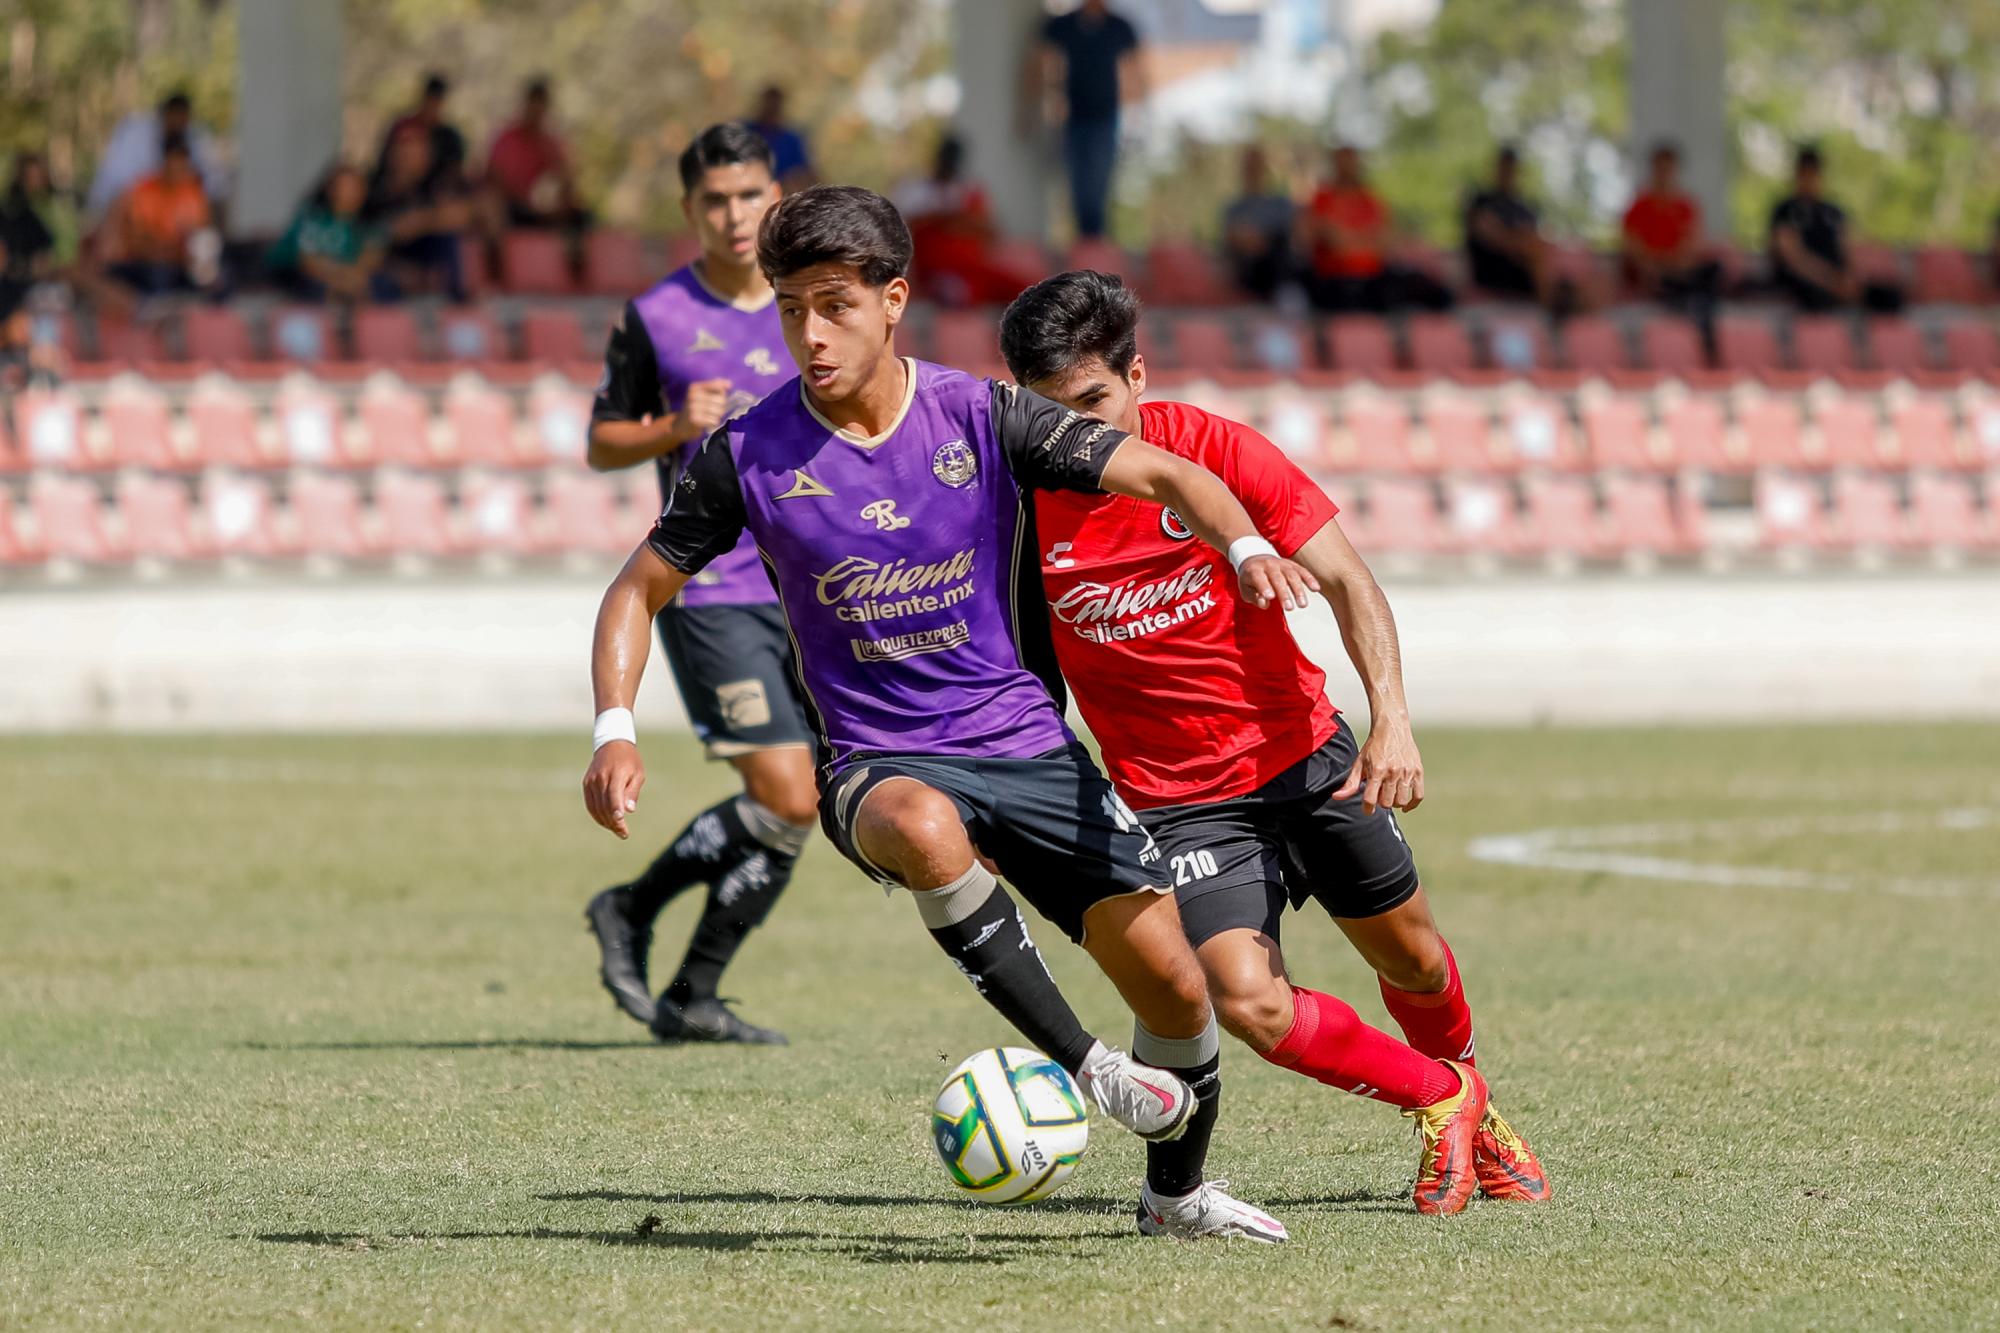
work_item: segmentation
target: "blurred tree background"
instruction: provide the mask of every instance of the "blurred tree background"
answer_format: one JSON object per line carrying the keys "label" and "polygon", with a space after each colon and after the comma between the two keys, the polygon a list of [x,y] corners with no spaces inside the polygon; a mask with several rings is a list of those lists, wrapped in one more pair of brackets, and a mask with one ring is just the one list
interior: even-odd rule
{"label": "blurred tree background", "polygon": [[[586,190],[608,220],[663,229],[680,227],[671,160],[693,130],[712,119],[743,113],[764,83],[783,83],[827,177],[883,187],[922,166],[950,105],[950,15],[936,0],[340,0],[348,16],[346,141],[351,156],[372,155],[386,119],[411,101],[423,72],[436,67],[455,80],[452,113],[479,155],[514,106],[522,82],[540,73],[553,79],[558,122],[573,144]],[[2000,202],[2000,4],[1993,0],[1730,0],[1730,99],[1738,165],[1731,218],[1710,220],[1755,243],[1798,140],[1817,140],[1829,154],[1831,187],[1867,233],[1894,242],[1985,240]],[[1459,205],[1504,139],[1522,144],[1534,190],[1556,228],[1600,240],[1610,237],[1627,190],[1625,0],[1441,0],[1435,21],[1417,30],[1385,33],[1365,50],[1326,123],[1262,120],[1254,131],[1300,185],[1323,168],[1325,147],[1342,132],[1370,147],[1374,177],[1406,229],[1440,243],[1457,242]],[[226,135],[234,115],[235,0],[1,0],[0,149],[47,148],[59,176],[81,186],[115,120],[177,86],[192,91],[202,120]],[[1117,215],[1121,236],[1134,243],[1162,234],[1209,236],[1236,179],[1232,146],[1184,140],[1127,171]]]}

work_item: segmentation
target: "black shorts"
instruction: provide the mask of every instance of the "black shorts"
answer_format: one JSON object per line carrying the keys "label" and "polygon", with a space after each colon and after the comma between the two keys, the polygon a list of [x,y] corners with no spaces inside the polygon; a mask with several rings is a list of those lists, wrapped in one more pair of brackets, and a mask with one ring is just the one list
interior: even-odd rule
{"label": "black shorts", "polygon": [[1145,811],[1141,816],[1161,848],[1167,875],[1174,885],[1186,934],[1195,947],[1225,930],[1249,927],[1277,941],[1284,908],[1315,897],[1334,918],[1372,918],[1403,904],[1419,887],[1418,869],[1390,809],[1364,816],[1359,793],[1345,801],[1331,799],[1355,761],[1356,745],[1345,724],[1322,748],[1250,794],[1207,803],[1178,805]]}
{"label": "black shorts", "polygon": [[711,759],[725,759],[768,748],[814,745],[814,734],[794,676],[792,646],[782,612],[776,604],[685,606],[670,604],[660,611],[657,622],[662,643],[686,710]]}
{"label": "black shorts", "polygon": [[899,882],[865,857],[852,839],[853,821],[868,793],[888,779],[910,777],[951,798],[974,843],[1039,913],[1079,943],[1083,940],[1085,912],[1100,901],[1141,891],[1166,892],[1158,847],[1078,743],[1023,760],[955,757],[877,757],[858,760],[831,780],[820,802],[822,824],[834,846],[877,882],[893,887]]}

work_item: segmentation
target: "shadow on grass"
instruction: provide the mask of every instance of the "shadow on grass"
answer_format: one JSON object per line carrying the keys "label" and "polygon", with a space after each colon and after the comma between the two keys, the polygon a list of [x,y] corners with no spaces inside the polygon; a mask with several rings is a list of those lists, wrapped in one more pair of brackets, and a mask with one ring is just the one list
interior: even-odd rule
{"label": "shadow on grass", "polygon": [[[706,1204],[742,1204],[765,1205],[813,1204],[847,1208],[902,1208],[927,1205],[945,1205],[985,1211],[988,1206],[941,1193],[936,1195],[891,1195],[831,1193],[778,1193],[766,1191],[698,1191],[647,1193],[604,1189],[540,1194],[534,1197],[543,1202],[602,1202],[678,1206]],[[1278,1210],[1290,1208],[1359,1211],[1407,1212],[1412,1210],[1408,1192],[1358,1189],[1294,1197],[1253,1199],[1260,1206]],[[1021,1211],[1040,1213],[1131,1213],[1137,1197],[1124,1199],[1085,1195],[1065,1195],[1028,1205]]]}
{"label": "shadow on grass", "polygon": [[494,1039],[442,1040],[425,1041],[407,1040],[280,1043],[259,1041],[239,1042],[236,1048],[256,1051],[283,1052],[436,1051],[467,1051],[516,1049],[551,1051],[597,1051],[648,1048],[660,1048],[662,1044],[650,1039],[607,1041],[523,1038],[499,1038]]}
{"label": "shadow on grass", "polygon": [[943,1263],[1001,1265],[1046,1254],[1051,1247],[1079,1240],[1122,1239],[1130,1233],[1123,1228],[1047,1237],[1001,1233],[960,1233],[925,1236],[889,1233],[855,1234],[801,1230],[742,1231],[674,1231],[642,1224],[639,1228],[620,1231],[549,1228],[417,1232],[372,1236],[366,1233],[314,1231],[261,1233],[236,1239],[364,1253],[405,1243],[512,1240],[563,1241],[636,1249],[680,1249],[719,1252],[778,1252],[846,1256],[863,1263]]}

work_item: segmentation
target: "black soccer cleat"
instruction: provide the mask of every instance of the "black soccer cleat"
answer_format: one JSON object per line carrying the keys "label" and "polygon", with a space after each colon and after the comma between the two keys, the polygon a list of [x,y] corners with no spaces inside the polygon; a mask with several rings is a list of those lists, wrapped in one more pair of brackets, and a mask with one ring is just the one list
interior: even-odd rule
{"label": "black soccer cleat", "polygon": [[647,964],[652,932],[652,923],[633,920],[631,890],[625,886],[614,886],[595,895],[586,908],[586,919],[600,946],[602,983],[622,1011],[641,1023],[651,1024],[656,1016],[656,1007],[648,985]]}
{"label": "black soccer cleat", "polygon": [[785,1046],[790,1044],[782,1032],[749,1023],[735,1014],[722,999],[711,997],[691,999],[684,1005],[677,1004],[664,994],[657,999],[650,1027],[655,1038],[662,1042],[705,1042]]}

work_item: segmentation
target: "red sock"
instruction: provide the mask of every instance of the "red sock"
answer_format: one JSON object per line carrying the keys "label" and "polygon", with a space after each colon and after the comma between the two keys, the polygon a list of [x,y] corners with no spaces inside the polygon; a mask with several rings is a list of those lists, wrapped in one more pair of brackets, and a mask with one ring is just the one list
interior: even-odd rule
{"label": "red sock", "polygon": [[1456,961],[1448,945],[1440,938],[1448,971],[1448,983],[1442,991],[1431,993],[1402,991],[1381,980],[1380,991],[1389,1013],[1401,1027],[1410,1046],[1430,1057],[1475,1064],[1473,1018],[1465,998]]}
{"label": "red sock", "polygon": [[1272,1063],[1343,1090],[1406,1108],[1427,1105],[1456,1094],[1461,1081],[1450,1068],[1364,1023],[1352,1007],[1333,996],[1294,987],[1295,1022],[1282,1041],[1263,1057]]}

